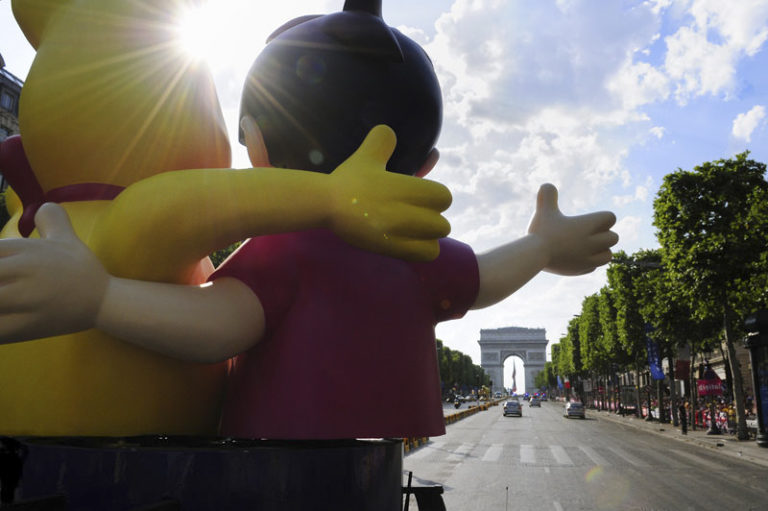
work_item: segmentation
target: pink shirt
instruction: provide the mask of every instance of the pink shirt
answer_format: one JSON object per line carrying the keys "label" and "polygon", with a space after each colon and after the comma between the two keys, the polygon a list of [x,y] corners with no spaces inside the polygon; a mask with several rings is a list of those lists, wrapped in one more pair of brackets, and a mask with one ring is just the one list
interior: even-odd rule
{"label": "pink shirt", "polygon": [[441,435],[445,433],[434,333],[436,322],[462,317],[476,299],[479,283],[476,257],[469,246],[450,239],[441,240],[440,256],[431,263],[411,263],[363,251],[348,245],[328,231],[319,230],[260,237],[246,241],[210,278],[235,277],[250,287],[259,298],[266,312],[266,335],[261,343],[235,359],[231,372],[222,422],[222,434],[234,437],[288,439],[380,438]]}

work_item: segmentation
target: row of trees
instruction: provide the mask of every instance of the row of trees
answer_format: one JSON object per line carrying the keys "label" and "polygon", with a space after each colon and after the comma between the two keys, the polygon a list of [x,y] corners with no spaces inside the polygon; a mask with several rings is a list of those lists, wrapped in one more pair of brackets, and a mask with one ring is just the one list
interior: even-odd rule
{"label": "row of trees", "polygon": [[452,350],[443,344],[441,340],[437,340],[436,343],[440,377],[446,392],[454,388],[458,390],[467,389],[472,389],[476,387],[490,386],[490,378],[480,366],[474,364],[471,357],[457,350]]}
{"label": "row of trees", "polygon": [[657,342],[661,357],[673,361],[681,347],[688,347],[693,355],[724,348],[727,375],[736,406],[738,438],[747,439],[744,390],[734,344],[743,338],[743,318],[768,304],[768,184],[765,179],[766,165],[749,159],[746,151],[731,159],[705,163],[691,171],[678,170],[666,176],[654,202],[654,224],[660,249],[640,251],[631,255],[618,252],[607,270],[608,284],[597,293],[584,299],[581,313],[570,321],[566,334],[552,350],[552,359],[542,376],[551,387],[559,374],[562,378],[605,376],[623,371],[642,371],[648,366],[646,335]]}

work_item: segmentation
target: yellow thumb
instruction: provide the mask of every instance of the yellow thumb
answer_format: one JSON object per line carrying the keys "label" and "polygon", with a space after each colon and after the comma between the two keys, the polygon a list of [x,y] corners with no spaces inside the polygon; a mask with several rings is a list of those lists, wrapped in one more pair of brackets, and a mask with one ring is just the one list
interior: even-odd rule
{"label": "yellow thumb", "polygon": [[396,145],[396,136],[393,130],[389,127],[385,125],[376,125],[368,134],[353,156],[355,158],[359,158],[370,159],[381,162],[384,166],[393,153]]}

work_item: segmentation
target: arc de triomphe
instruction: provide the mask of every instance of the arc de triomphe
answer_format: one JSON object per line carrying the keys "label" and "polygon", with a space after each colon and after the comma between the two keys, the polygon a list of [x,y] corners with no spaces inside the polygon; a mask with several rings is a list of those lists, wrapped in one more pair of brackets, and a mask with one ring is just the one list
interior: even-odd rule
{"label": "arc de triomphe", "polygon": [[544,368],[546,360],[546,351],[547,342],[545,329],[541,328],[536,329],[517,327],[505,327],[497,329],[481,329],[479,342],[481,349],[481,366],[490,377],[493,383],[491,392],[502,391],[504,387],[503,368],[505,360],[511,356],[516,356],[522,359],[524,369],[525,387],[528,392],[535,387],[535,375]]}

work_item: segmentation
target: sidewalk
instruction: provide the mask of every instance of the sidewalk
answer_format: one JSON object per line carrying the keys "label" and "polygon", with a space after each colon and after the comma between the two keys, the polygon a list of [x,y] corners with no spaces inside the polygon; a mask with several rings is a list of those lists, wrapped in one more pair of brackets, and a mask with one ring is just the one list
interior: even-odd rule
{"label": "sidewalk", "polygon": [[628,426],[679,441],[697,445],[705,448],[714,450],[721,454],[749,461],[768,468],[768,448],[759,447],[754,439],[743,441],[738,441],[735,435],[726,434],[716,435],[706,435],[706,429],[697,428],[694,432],[689,426],[687,435],[683,435],[679,426],[675,428],[671,423],[663,424],[656,421],[648,422],[633,415],[622,416],[612,412],[587,409],[587,417],[599,420],[604,420]]}

